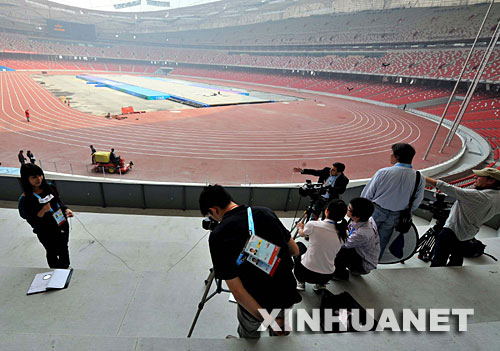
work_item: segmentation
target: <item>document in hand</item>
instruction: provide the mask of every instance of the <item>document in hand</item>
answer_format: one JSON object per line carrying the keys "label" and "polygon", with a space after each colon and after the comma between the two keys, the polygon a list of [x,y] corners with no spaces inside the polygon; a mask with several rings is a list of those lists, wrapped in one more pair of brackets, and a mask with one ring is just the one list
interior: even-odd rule
{"label": "document in hand", "polygon": [[73,269],[56,269],[53,271],[36,274],[26,294],[29,295],[44,292],[48,290],[61,289],[65,289],[69,284],[72,275]]}

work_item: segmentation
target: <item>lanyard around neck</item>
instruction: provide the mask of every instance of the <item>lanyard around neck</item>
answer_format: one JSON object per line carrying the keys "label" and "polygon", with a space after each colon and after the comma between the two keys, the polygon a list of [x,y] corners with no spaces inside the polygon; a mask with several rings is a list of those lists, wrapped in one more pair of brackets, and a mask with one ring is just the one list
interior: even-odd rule
{"label": "lanyard around neck", "polygon": [[248,219],[249,231],[250,235],[255,234],[255,231],[253,219],[252,212],[250,207],[248,207],[247,210]]}

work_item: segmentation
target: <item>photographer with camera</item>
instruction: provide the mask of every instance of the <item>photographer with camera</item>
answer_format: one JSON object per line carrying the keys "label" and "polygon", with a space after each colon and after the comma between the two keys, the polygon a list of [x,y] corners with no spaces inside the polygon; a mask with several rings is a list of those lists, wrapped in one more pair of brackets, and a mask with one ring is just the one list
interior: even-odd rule
{"label": "photographer with camera", "polygon": [[456,187],[440,180],[436,180],[429,177],[425,177],[426,183],[432,186],[448,195],[457,199],[451,209],[450,214],[443,228],[438,236],[433,257],[431,263],[431,267],[447,266],[462,266],[463,262],[463,242],[472,239],[478,233],[480,226],[492,218],[495,214],[500,213],[500,170],[492,168],[485,168],[481,170],[472,170],[476,177],[474,189],[464,189]]}
{"label": "photographer with camera", "polygon": [[315,184],[309,184],[309,189],[303,188],[302,196],[311,196],[311,203],[312,212],[317,220],[320,217],[325,218],[324,214],[321,216],[322,212],[330,201],[334,199],[338,199],[340,194],[344,193],[349,182],[349,179],[344,174],[345,166],[343,163],[335,162],[330,169],[330,167],[326,167],[320,170],[308,169],[303,169],[298,167],[294,168],[294,172],[298,172],[309,175],[318,176],[318,184],[323,185],[318,189]]}
{"label": "photographer with camera", "polygon": [[343,163],[337,162],[333,163],[332,167],[326,167],[320,170],[308,169],[303,169],[299,167],[293,168],[294,172],[298,172],[309,175],[318,176],[318,183],[323,184],[327,189],[327,191],[322,197],[325,206],[328,200],[338,199],[340,195],[344,193],[349,182],[349,179],[344,175],[345,167]]}
{"label": "photographer with camera", "polygon": [[[301,301],[301,297],[296,290],[296,282],[292,272],[293,266],[292,256],[296,256],[299,251],[297,245],[274,212],[268,208],[242,205],[237,205],[232,199],[229,193],[220,185],[211,185],[204,188],[199,198],[200,211],[204,215],[209,215],[219,223],[213,229],[209,238],[209,246],[215,274],[215,278],[224,280],[238,303],[237,317],[239,322],[238,333],[241,338],[259,338],[261,334],[258,330],[263,319],[258,310],[263,308],[269,311],[273,309],[286,309]],[[272,272],[268,274],[247,260],[240,260],[250,238],[249,231],[258,236],[263,240],[279,248],[275,266]],[[282,331],[272,331],[270,335],[287,335],[283,328],[284,322],[283,312],[275,320]]]}

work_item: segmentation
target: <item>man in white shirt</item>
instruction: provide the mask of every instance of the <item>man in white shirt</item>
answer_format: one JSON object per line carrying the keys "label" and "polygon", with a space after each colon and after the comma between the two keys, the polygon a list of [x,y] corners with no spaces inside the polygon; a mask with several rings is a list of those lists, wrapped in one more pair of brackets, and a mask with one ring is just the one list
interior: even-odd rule
{"label": "man in white shirt", "polygon": [[461,266],[463,263],[463,242],[472,239],[478,233],[480,226],[500,212],[500,170],[492,168],[485,168],[481,170],[472,170],[476,176],[475,189],[464,189],[453,186],[442,181],[433,179],[429,177],[425,177],[426,183],[445,193],[457,199],[450,211],[450,214],[445,224],[443,229],[438,235],[433,257],[431,263],[431,267],[446,266]]}

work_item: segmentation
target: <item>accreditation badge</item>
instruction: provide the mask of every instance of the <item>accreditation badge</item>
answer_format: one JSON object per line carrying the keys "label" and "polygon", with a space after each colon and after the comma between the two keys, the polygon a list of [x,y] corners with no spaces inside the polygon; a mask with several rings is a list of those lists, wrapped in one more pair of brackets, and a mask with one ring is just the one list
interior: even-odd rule
{"label": "accreditation badge", "polygon": [[66,223],[66,219],[63,214],[61,209],[58,209],[58,210],[52,213],[53,218],[55,219],[58,226],[62,225],[65,221]]}

